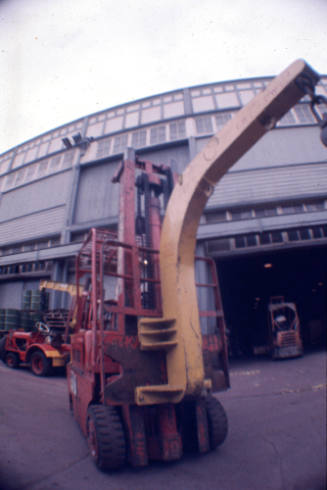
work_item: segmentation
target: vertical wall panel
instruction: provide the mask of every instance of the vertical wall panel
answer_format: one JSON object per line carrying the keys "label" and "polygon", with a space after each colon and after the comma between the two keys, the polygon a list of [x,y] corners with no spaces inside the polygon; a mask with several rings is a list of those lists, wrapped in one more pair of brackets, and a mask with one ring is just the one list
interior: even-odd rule
{"label": "vertical wall panel", "polygon": [[170,166],[174,172],[182,173],[185,168],[190,161],[189,150],[188,145],[179,145],[179,146],[160,149],[154,150],[150,152],[145,152],[139,155],[140,159],[148,160],[153,162],[157,164],[162,164]]}
{"label": "vertical wall panel", "polygon": [[118,162],[110,162],[99,165],[90,166],[86,168],[82,168],[80,178],[75,212],[74,223],[80,223],[117,216],[118,208],[119,184],[113,184],[111,181],[117,169]]}

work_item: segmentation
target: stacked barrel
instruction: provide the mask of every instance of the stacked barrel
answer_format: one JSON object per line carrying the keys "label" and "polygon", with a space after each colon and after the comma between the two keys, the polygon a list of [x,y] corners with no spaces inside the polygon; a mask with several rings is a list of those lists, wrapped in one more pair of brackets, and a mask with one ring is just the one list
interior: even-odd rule
{"label": "stacked barrel", "polygon": [[49,294],[43,291],[33,290],[26,290],[23,295],[22,302],[22,309],[0,309],[0,331],[19,330],[31,331],[36,322],[41,321],[43,316],[42,312],[48,309],[48,304]]}
{"label": "stacked barrel", "polygon": [[3,330],[15,330],[19,328],[21,328],[20,323],[20,310],[14,309],[1,309],[0,312],[0,325],[1,325],[0,329]]}

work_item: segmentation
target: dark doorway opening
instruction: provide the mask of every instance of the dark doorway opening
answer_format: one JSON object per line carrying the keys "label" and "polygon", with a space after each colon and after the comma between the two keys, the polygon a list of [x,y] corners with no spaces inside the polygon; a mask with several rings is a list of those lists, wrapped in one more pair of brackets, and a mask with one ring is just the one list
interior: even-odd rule
{"label": "dark doorway opening", "polygon": [[296,304],[300,320],[302,338],[305,349],[326,346],[327,306],[327,247],[313,247],[309,249],[301,248],[290,250],[239,256],[232,258],[216,259],[229,338],[230,354],[234,357],[251,356],[265,352],[264,348],[269,343],[268,332],[268,317],[267,306],[271,296],[284,296],[285,300]]}

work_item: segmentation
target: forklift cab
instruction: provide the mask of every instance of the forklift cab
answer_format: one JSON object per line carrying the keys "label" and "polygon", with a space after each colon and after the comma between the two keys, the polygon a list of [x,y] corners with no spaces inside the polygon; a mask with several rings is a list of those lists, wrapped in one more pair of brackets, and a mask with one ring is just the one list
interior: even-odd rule
{"label": "forklift cab", "polygon": [[302,355],[303,351],[300,329],[300,322],[295,303],[285,301],[283,296],[270,298],[268,309],[268,321],[270,332],[270,347],[272,356],[274,359],[296,357]]}

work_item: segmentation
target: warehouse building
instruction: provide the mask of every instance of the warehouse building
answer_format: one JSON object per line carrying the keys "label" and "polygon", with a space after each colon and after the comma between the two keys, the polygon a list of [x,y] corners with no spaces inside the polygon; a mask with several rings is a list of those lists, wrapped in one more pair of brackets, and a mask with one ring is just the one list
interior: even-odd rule
{"label": "warehouse building", "polygon": [[[256,78],[214,83],[182,89],[134,101],[87,116],[42,134],[0,155],[0,308],[21,308],[24,291],[38,288],[41,277],[71,283],[74,276],[74,257],[89,229],[94,226],[113,230],[117,228],[119,187],[111,180],[127,148],[133,148],[139,158],[169,165],[174,172],[180,173],[214,133],[220,130],[229,119],[269,83],[270,78]],[[320,143],[319,130],[306,96],[281,119],[281,121],[235,164],[219,183],[209,200],[198,231],[198,252],[214,258],[217,264],[227,325],[243,353],[253,353],[255,346],[265,343],[267,304],[271,296],[282,296],[297,303],[305,345],[321,345],[325,338],[326,323],[327,167],[327,149]],[[59,293],[52,293],[51,304],[53,308],[68,306]],[[322,77],[317,92],[327,96],[327,77]]]}

